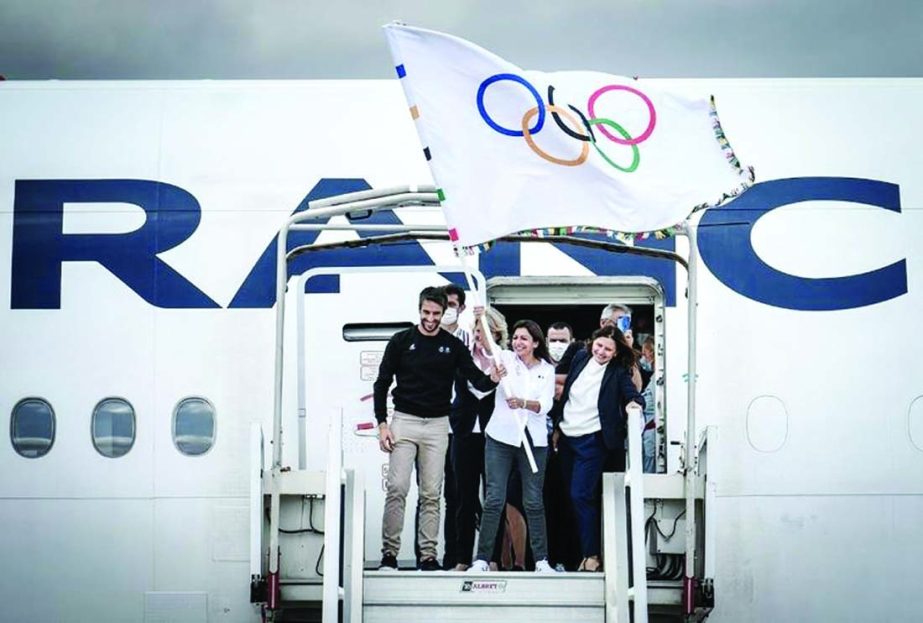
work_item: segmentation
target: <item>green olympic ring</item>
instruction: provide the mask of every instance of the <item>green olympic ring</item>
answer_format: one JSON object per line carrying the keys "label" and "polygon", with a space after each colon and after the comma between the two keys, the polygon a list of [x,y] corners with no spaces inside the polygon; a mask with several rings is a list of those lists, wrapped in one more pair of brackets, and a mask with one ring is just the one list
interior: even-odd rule
{"label": "green olympic ring", "polygon": [[[596,140],[594,138],[591,142],[598,153],[609,165],[625,173],[632,173],[637,169],[640,163],[640,153],[636,143],[630,143],[633,155],[632,163],[626,168],[619,165],[614,162],[599,148]],[[620,125],[612,120],[604,118],[595,118],[587,120],[587,126],[600,125],[608,126],[616,131],[627,141],[632,141],[633,139],[627,131]]]}

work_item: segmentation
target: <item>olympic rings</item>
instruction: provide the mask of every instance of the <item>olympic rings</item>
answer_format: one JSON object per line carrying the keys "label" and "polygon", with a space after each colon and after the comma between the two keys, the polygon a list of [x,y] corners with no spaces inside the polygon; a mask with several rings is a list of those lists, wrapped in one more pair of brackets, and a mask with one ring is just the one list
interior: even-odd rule
{"label": "olympic rings", "polygon": [[[528,124],[532,117],[539,113],[539,108],[534,107],[526,112],[522,120],[522,125],[524,137],[528,145],[537,155],[550,162],[564,166],[577,166],[586,161],[589,153],[589,142],[583,142],[581,152],[579,156],[572,160],[566,160],[557,158],[543,151],[536,145],[532,136],[533,133],[528,130]],[[555,115],[559,114],[564,116],[575,126],[579,125],[577,119],[566,110],[560,107],[552,105],[548,105],[547,110]]]}
{"label": "olympic rings", "polygon": [[538,119],[534,128],[530,129],[530,132],[535,133],[539,132],[543,126],[545,118],[544,106],[540,95],[533,85],[523,78],[514,74],[497,74],[488,78],[482,82],[478,90],[477,97],[477,104],[478,110],[485,122],[492,128],[498,132],[507,136],[520,137],[524,135],[522,131],[511,130],[504,128],[492,120],[487,113],[484,104],[484,94],[488,86],[496,82],[503,80],[509,80],[521,84],[527,88],[538,103]]}
{"label": "olympic rings", "polygon": [[650,120],[648,125],[644,132],[636,138],[627,140],[616,138],[604,128],[600,126],[600,132],[605,136],[614,142],[627,145],[635,145],[648,139],[653,131],[656,123],[656,113],[652,102],[645,94],[638,90],[628,86],[622,85],[609,85],[599,89],[590,96],[587,108],[591,118],[596,118],[594,107],[597,99],[604,93],[615,90],[623,90],[636,94],[644,101],[648,108]]}
{"label": "olympic rings", "polygon": [[[588,116],[577,108],[568,104],[566,108],[555,104],[554,99],[555,86],[548,84],[547,93],[548,104],[544,103],[536,88],[524,78],[514,74],[505,73],[492,75],[480,84],[477,94],[477,108],[484,122],[492,129],[503,135],[523,138],[533,152],[546,161],[563,166],[579,166],[588,159],[590,143],[607,164],[620,171],[630,173],[636,171],[640,162],[640,152],[637,145],[647,140],[654,131],[657,120],[656,110],[650,98],[641,91],[630,86],[615,84],[603,86],[591,94],[587,103]],[[506,80],[515,82],[525,87],[537,102],[537,106],[528,109],[522,117],[521,130],[513,130],[499,125],[488,114],[484,105],[484,96],[487,88],[494,83]],[[626,91],[639,97],[645,103],[649,116],[649,123],[641,134],[633,138],[625,128],[615,121],[607,118],[596,118],[595,106],[599,97],[611,91]],[[546,111],[550,113],[557,127],[568,136],[581,142],[581,152],[575,159],[563,159],[550,155],[537,146],[534,137],[544,126]],[[600,133],[612,142],[632,148],[632,162],[627,166],[622,166],[613,161],[599,146],[593,126],[597,126]],[[535,125],[530,128],[529,124],[536,115]],[[567,125],[561,120],[562,116],[568,121]],[[608,128],[614,130],[619,136],[614,135]]]}

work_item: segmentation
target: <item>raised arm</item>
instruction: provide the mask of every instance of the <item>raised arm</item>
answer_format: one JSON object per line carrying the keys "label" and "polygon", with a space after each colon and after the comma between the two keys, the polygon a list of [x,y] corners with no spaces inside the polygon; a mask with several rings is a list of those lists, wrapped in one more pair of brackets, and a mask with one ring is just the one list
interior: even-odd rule
{"label": "raised arm", "polygon": [[489,375],[480,370],[474,362],[470,352],[459,340],[456,352],[457,369],[463,377],[469,381],[474,388],[483,392],[489,392],[497,387],[497,383],[494,382]]}

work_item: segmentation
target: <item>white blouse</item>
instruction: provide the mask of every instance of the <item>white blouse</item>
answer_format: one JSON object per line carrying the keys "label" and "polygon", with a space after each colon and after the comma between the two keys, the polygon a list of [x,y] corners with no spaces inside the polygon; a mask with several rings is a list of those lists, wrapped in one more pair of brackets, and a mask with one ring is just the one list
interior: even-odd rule
{"label": "white blouse", "polygon": [[602,380],[608,363],[601,365],[591,358],[571,385],[567,402],[564,407],[560,429],[567,437],[575,437],[597,432],[601,429],[598,406],[599,396]]}
{"label": "white blouse", "polygon": [[[495,407],[485,432],[492,439],[513,446],[521,446],[520,432],[525,424],[534,445],[538,447],[544,447],[548,445],[546,415],[553,405],[555,382],[555,371],[552,365],[542,360],[530,368],[523,363],[513,351],[503,350],[500,354],[500,359],[507,371],[507,375],[497,389],[497,393]],[[537,413],[527,409],[510,409],[506,403],[509,397],[538,402],[540,407]]]}

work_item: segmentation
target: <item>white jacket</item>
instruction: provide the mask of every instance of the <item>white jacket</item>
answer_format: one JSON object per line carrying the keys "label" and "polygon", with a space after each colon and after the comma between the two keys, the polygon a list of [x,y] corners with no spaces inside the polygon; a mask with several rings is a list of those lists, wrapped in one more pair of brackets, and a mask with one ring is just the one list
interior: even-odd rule
{"label": "white jacket", "polygon": [[[497,389],[495,408],[485,431],[488,436],[497,441],[514,446],[521,445],[520,431],[524,420],[534,445],[538,447],[547,446],[548,441],[547,436],[546,415],[553,405],[555,382],[555,371],[553,365],[541,360],[531,368],[527,367],[513,351],[503,350],[500,354],[500,359],[507,371],[507,375]],[[525,409],[511,409],[506,405],[509,396],[531,401],[538,401],[540,408],[538,413]]]}

